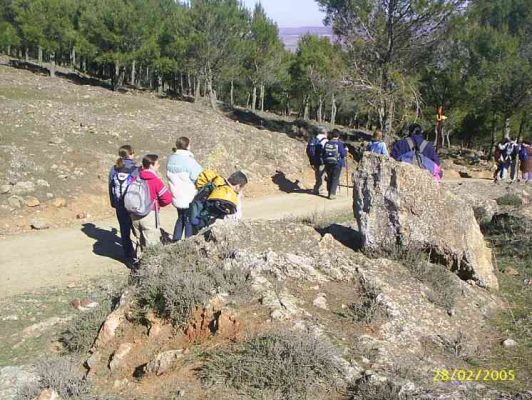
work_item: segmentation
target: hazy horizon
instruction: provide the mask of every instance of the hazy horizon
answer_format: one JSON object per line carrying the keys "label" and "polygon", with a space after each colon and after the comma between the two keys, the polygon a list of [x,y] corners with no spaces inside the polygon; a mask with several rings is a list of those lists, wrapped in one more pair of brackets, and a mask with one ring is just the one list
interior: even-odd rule
{"label": "hazy horizon", "polygon": [[243,0],[244,4],[249,8],[253,9],[256,3],[261,3],[266,11],[267,15],[276,22],[279,28],[319,27],[324,26],[323,21],[325,15],[321,12],[316,0]]}

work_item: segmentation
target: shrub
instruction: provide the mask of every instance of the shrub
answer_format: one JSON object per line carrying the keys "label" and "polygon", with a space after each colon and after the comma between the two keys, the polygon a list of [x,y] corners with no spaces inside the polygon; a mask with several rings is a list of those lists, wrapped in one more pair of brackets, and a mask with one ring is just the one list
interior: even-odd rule
{"label": "shrub", "polygon": [[523,203],[522,199],[518,195],[512,194],[507,194],[505,195],[500,197],[496,199],[497,204],[501,206],[521,206]]}
{"label": "shrub", "polygon": [[61,336],[60,341],[63,345],[66,352],[71,353],[85,353],[89,351],[94,341],[101,326],[110,312],[111,310],[111,301],[102,301],[99,307],[97,308],[78,315],[73,321],[72,319]]}
{"label": "shrub", "polygon": [[36,383],[27,386],[18,393],[19,400],[31,400],[38,396],[41,391],[47,388],[55,390],[62,399],[73,398],[81,398],[88,396],[90,387],[88,382],[84,379],[82,371],[80,369],[80,363],[73,358],[67,357],[60,357],[39,361],[34,368],[38,379]]}
{"label": "shrub", "polygon": [[299,333],[272,333],[254,337],[242,343],[233,345],[229,348],[210,353],[205,356],[206,362],[200,371],[200,376],[205,385],[222,384],[244,392],[253,398],[269,398],[293,400],[299,399],[320,398],[318,394],[321,390],[330,390],[338,382],[341,375],[341,367],[335,349],[329,344],[311,335]]}
{"label": "shrub", "polygon": [[208,253],[206,249],[191,241],[184,241],[176,245],[156,249],[147,254],[136,277],[137,295],[137,302],[143,311],[153,310],[161,317],[170,319],[176,326],[183,326],[188,320],[192,312],[197,306],[205,304],[216,293],[227,293],[232,294],[243,291],[249,285],[249,272],[237,266],[231,265],[231,260],[234,256],[230,251],[213,254]]}
{"label": "shrub", "polygon": [[415,397],[411,394],[402,392],[400,386],[390,381],[379,383],[372,383],[366,378],[361,378],[350,391],[351,395],[350,400],[413,400]]}
{"label": "shrub", "polygon": [[366,282],[362,282],[362,292],[359,301],[356,302],[349,305],[347,309],[347,316],[357,322],[362,322],[368,324],[386,317],[386,311],[382,305],[377,300],[379,293],[376,287]]}

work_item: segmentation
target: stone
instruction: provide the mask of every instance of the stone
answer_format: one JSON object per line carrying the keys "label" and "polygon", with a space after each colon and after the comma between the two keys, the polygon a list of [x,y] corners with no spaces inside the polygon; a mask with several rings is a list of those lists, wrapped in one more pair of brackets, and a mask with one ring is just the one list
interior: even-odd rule
{"label": "stone", "polygon": [[111,360],[109,364],[109,370],[114,371],[121,368],[124,364],[124,360],[128,354],[129,354],[133,347],[133,343],[122,343],[114,353]]}
{"label": "stone", "polygon": [[67,204],[65,199],[61,197],[57,197],[59,198],[55,198],[52,202],[52,205],[57,208],[65,207],[66,205]]}
{"label": "stone", "polygon": [[79,300],[81,299],[74,299],[69,303],[73,306],[72,307],[79,311],[87,311],[91,309],[97,308],[100,304],[96,302],[88,299]]}
{"label": "stone", "polygon": [[0,188],[0,194],[6,194],[10,192],[11,190],[11,185],[1,185]]}
{"label": "stone", "polygon": [[21,195],[31,193],[35,191],[35,186],[33,182],[29,181],[25,181],[23,182],[18,182],[13,186],[11,190],[13,194]]}
{"label": "stone", "polygon": [[85,219],[87,216],[85,212],[80,212],[82,213],[78,213],[76,216],[76,219]]}
{"label": "stone", "polygon": [[314,306],[325,310],[329,310],[328,309],[327,301],[325,293],[319,293],[313,303]]}
{"label": "stone", "polygon": [[515,340],[511,339],[507,339],[503,341],[502,345],[507,348],[513,347],[517,346],[517,342]]}
{"label": "stone", "polygon": [[93,352],[89,358],[87,359],[85,363],[87,367],[91,370],[94,369],[97,364],[100,360],[101,358],[101,354],[98,352]]}
{"label": "stone", "polygon": [[36,182],[38,186],[46,187],[50,187],[50,185],[47,181],[42,179],[38,179]]}
{"label": "stone", "polygon": [[118,307],[108,315],[101,327],[96,338],[95,343],[92,349],[93,352],[97,349],[107,344],[111,340],[115,337],[117,328],[120,326],[125,319],[125,316],[129,308],[130,298],[130,293],[126,290],[121,296]]}
{"label": "stone", "polygon": [[519,275],[519,271],[518,271],[514,268],[509,266],[504,269],[504,274],[511,276],[517,276]]}
{"label": "stone", "polygon": [[64,143],[64,139],[59,137],[52,137],[49,141],[50,144],[53,144],[58,145]]}
{"label": "stone", "polygon": [[46,197],[49,199],[55,198],[54,197],[53,193],[48,193],[50,192],[46,193]]}
{"label": "stone", "polygon": [[402,163],[370,153],[365,154],[352,176],[354,187],[353,208],[364,246],[368,250],[378,251],[394,248],[398,244],[409,247],[430,251],[433,256],[445,264],[461,278],[465,280],[473,279],[479,286],[497,289],[498,283],[492,261],[492,254],[485,242],[471,207],[466,203],[436,183],[427,171],[410,164]]}
{"label": "stone", "polygon": [[148,374],[153,374],[159,376],[163,374],[176,366],[177,362],[183,357],[183,350],[181,349],[179,350],[171,350],[162,352],[157,355],[155,359],[147,363],[147,364],[144,368],[144,372]]}
{"label": "stone", "polygon": [[129,380],[126,378],[119,380],[115,380],[113,384],[113,388],[118,389],[120,389],[128,386],[129,384]]}
{"label": "stone", "polygon": [[35,197],[33,196],[29,196],[25,198],[24,202],[27,207],[36,207],[40,205],[40,201]]}
{"label": "stone", "polygon": [[40,219],[36,218],[37,219],[33,219],[30,224],[31,228],[35,230],[44,230],[49,229],[49,225],[44,221]]}
{"label": "stone", "polygon": [[55,390],[47,388],[48,389],[44,389],[35,400],[60,400],[61,398],[57,392]]}
{"label": "stone", "polygon": [[22,207],[23,201],[24,200],[17,196],[13,196],[8,198],[8,204],[10,207],[18,209]]}

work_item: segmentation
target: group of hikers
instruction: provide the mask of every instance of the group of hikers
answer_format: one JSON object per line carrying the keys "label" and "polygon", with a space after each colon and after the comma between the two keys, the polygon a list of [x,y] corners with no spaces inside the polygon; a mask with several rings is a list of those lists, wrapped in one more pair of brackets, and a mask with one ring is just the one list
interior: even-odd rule
{"label": "group of hikers", "polygon": [[[119,148],[119,157],[109,173],[109,191],[111,206],[115,209],[120,228],[121,242],[126,263],[132,268],[137,266],[141,250],[161,243],[164,231],[160,229],[159,210],[171,204],[177,209],[177,217],[172,238],[167,240],[176,241],[190,237],[212,224],[216,219],[227,218],[242,218],[242,192],[248,181],[246,175],[240,171],[234,172],[229,178],[225,179],[212,170],[202,168],[190,150],[190,140],[186,137],[179,137],[172,154],[168,157],[166,174],[169,182],[169,188],[165,185],[159,174],[160,163],[158,154],[148,154],[143,157],[140,167],[134,160],[134,149],[128,144]],[[138,245],[133,245],[132,234],[138,239]]]}
{"label": "group of hikers", "polygon": [[[315,184],[313,190],[314,195],[320,195],[320,190],[323,183],[324,174],[326,176],[328,199],[335,199],[342,169],[347,166],[346,158],[348,153],[346,146],[340,139],[340,134],[337,130],[329,133],[326,128],[320,127],[316,136],[310,139],[307,145],[307,154],[310,164],[315,172]],[[429,171],[436,181],[440,181],[442,176],[439,157],[432,143],[426,140],[422,127],[418,124],[411,124],[409,128],[409,134],[407,138],[395,142],[392,148],[391,155],[395,160],[417,165]],[[390,156],[387,146],[383,139],[382,131],[376,130],[366,150],[373,153]]]}
{"label": "group of hikers", "polygon": [[497,168],[493,177],[495,183],[509,179],[510,183],[516,182],[519,178],[518,169],[521,173],[520,180],[523,183],[532,182],[532,142],[524,140],[517,141],[517,140],[506,138],[496,145],[494,154],[494,158],[497,163]]}

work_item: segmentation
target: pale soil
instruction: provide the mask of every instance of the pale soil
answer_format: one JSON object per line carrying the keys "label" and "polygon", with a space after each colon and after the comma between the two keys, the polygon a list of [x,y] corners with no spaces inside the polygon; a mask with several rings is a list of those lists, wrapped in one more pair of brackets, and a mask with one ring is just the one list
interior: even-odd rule
{"label": "pale soil", "polygon": [[[10,236],[0,239],[0,268],[2,275],[0,282],[0,299],[46,287],[62,287],[95,277],[116,274],[126,275],[129,271],[119,259],[122,253],[119,243],[118,223],[114,217],[103,220],[84,222],[79,225],[67,228],[53,229]],[[343,212],[350,212],[351,204],[351,192],[347,197],[346,188],[342,186],[341,193],[335,201],[303,193],[281,194],[255,199],[245,200],[243,208],[244,219],[253,220],[275,220],[294,217],[305,217],[314,218],[328,213]],[[161,222],[163,229],[171,233],[177,216],[176,210],[170,206],[161,212]]]}

